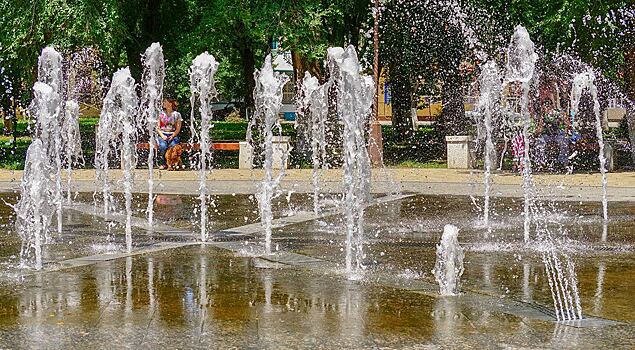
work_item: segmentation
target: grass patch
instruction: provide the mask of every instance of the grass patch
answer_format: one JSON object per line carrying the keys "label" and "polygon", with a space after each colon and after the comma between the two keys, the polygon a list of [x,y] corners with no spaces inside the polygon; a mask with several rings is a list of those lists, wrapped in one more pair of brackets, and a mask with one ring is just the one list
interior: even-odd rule
{"label": "grass patch", "polygon": [[17,138],[15,144],[13,142],[13,138],[10,136],[0,136],[0,168],[15,170],[22,170],[24,167],[24,161],[26,157],[26,152],[31,142],[31,138],[23,136]]}
{"label": "grass patch", "polygon": [[443,168],[447,168],[447,162],[444,160],[433,160],[425,162],[421,162],[409,160],[403,161],[392,167],[399,168],[420,168],[424,169]]}

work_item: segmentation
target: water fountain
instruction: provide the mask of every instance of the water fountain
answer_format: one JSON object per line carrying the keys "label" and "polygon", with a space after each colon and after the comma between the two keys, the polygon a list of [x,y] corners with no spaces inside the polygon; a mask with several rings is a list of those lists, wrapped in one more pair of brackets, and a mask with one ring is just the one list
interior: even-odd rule
{"label": "water fountain", "polygon": [[62,207],[63,203],[62,186],[62,161],[61,157],[62,143],[62,139],[58,136],[62,134],[61,128],[61,124],[64,108],[64,97],[62,63],[63,59],[61,54],[51,47],[46,47],[42,51],[38,59],[38,81],[47,84],[57,96],[57,104],[51,113],[37,115],[45,120],[37,118],[36,134],[41,140],[49,158],[52,162],[55,179],[55,189],[54,198],[56,206],[57,229],[58,233],[62,233]]}
{"label": "water fountain", "polygon": [[28,148],[23,176],[21,183],[20,199],[14,208],[16,215],[16,229],[22,240],[21,256],[22,266],[27,266],[32,253],[35,259],[34,268],[39,271],[42,267],[42,247],[46,240],[54,209],[54,185],[51,180],[51,170],[43,144],[40,139],[35,139]]}
{"label": "water fountain", "polygon": [[[273,173],[274,151],[274,129],[278,131],[279,136],[281,139],[282,129],[279,120],[279,111],[282,104],[283,88],[290,78],[286,75],[274,72],[271,62],[271,55],[268,55],[261,70],[255,72],[254,77],[256,84],[254,91],[254,97],[256,110],[253,116],[260,126],[260,137],[262,138],[264,177],[260,185],[257,196],[262,226],[265,231],[265,254],[271,254],[271,240],[273,215],[271,206],[273,200],[278,194],[278,186],[284,175],[284,169],[283,165],[275,179]],[[286,158],[289,154],[285,152],[281,157]],[[279,164],[286,164],[283,159]]]}
{"label": "water fountain", "polygon": [[35,258],[35,268],[39,271],[42,267],[42,246],[47,240],[53,212],[57,208],[56,185],[51,179],[51,175],[55,174],[51,163],[47,145],[56,144],[49,137],[47,125],[53,122],[59,107],[59,96],[50,85],[40,82],[36,82],[33,89],[34,93],[34,98],[31,108],[38,122],[39,136],[33,140],[27,151],[24,171],[21,183],[20,200],[14,207],[16,214],[16,229],[22,240],[22,246],[21,253],[22,265],[27,266],[32,251]]}
{"label": "water fountain", "polygon": [[[363,216],[365,204],[369,197],[371,172],[370,161],[367,149],[365,136],[369,117],[375,92],[375,87],[372,77],[360,75],[360,67],[356,52],[353,46],[345,48],[329,48],[328,53],[328,58],[338,69],[336,78],[338,82],[337,105],[337,110],[344,124],[343,138],[344,144],[344,173],[343,177],[345,217],[347,230],[346,247],[346,271],[350,279],[354,278],[361,273],[363,256],[364,224]],[[353,256],[355,260],[355,266],[353,266]]]}
{"label": "water fountain", "polygon": [[62,129],[62,142],[64,146],[62,150],[64,157],[64,165],[66,166],[67,186],[67,202],[70,203],[71,199],[72,170],[74,166],[78,165],[83,162],[83,158],[81,144],[81,138],[79,126],[79,105],[75,100],[66,101]]}
{"label": "water fountain", "polygon": [[140,106],[141,108],[140,115],[142,119],[142,123],[145,124],[148,135],[148,143],[149,147],[148,156],[148,200],[146,212],[148,225],[152,226],[153,222],[154,188],[154,158],[156,146],[158,116],[161,111],[161,107],[165,74],[165,69],[163,51],[160,43],[154,43],[147,48],[142,58],[144,70],[142,78],[142,90]]}
{"label": "water fountain", "polygon": [[575,265],[569,256],[560,248],[556,246],[553,242],[548,242],[546,251],[543,254],[543,261],[545,268],[548,282],[551,290],[553,303],[557,321],[569,321],[582,319],[582,311],[577,284],[577,276],[575,270]]}
{"label": "water fountain", "polygon": [[311,142],[313,171],[312,172],[312,181],[314,196],[314,211],[317,215],[320,211],[320,205],[319,200],[321,188],[320,188],[321,170],[328,169],[327,154],[327,148],[328,144],[327,137],[327,130],[326,126],[328,114],[328,97],[329,85],[323,84],[312,92],[312,102],[310,108],[312,118],[311,129],[312,138]]}
{"label": "water fountain", "polygon": [[478,109],[483,113],[486,136],[484,162],[485,162],[484,185],[484,202],[483,219],[485,225],[489,225],[490,205],[491,172],[492,164],[492,158],[495,151],[492,139],[492,116],[495,112],[499,104],[501,84],[500,78],[495,61],[488,61],[482,68],[481,74],[479,78],[480,90],[480,96],[478,104]]}
{"label": "water fountain", "polygon": [[534,49],[534,44],[531,40],[527,31],[523,26],[519,25],[515,29],[507,53],[507,60],[505,80],[505,85],[512,83],[520,83],[522,91],[520,106],[520,113],[523,123],[522,134],[524,146],[524,154],[522,159],[523,175],[524,211],[524,239],[526,243],[529,242],[531,217],[530,208],[533,197],[533,187],[531,167],[530,150],[529,130],[531,122],[529,111],[529,98],[530,82],[534,75],[535,65],[538,57]]}
{"label": "water fountain", "polygon": [[317,78],[306,72],[303,80],[301,97],[298,109],[309,113],[310,120],[309,127],[307,132],[311,141],[312,178],[313,198],[313,209],[315,214],[319,214],[320,210],[320,180],[321,170],[326,167],[326,150],[327,146],[326,135],[326,119],[328,115],[328,99],[327,101],[328,84],[320,84]]}
{"label": "water fountain", "polygon": [[104,214],[109,214],[112,200],[109,180],[109,158],[111,154],[121,156],[121,164],[124,172],[122,181],[124,190],[126,217],[125,230],[127,251],[132,252],[131,222],[132,210],[131,204],[134,175],[137,160],[136,147],[136,130],[135,119],[138,109],[138,101],[135,89],[135,81],[132,77],[128,68],[123,68],[114,73],[110,88],[104,100],[98,126],[96,143],[95,164],[97,179],[96,183],[102,186],[101,190],[104,208]]}
{"label": "water fountain", "polygon": [[589,91],[593,100],[593,109],[595,117],[596,133],[598,140],[599,150],[598,157],[600,164],[600,170],[602,178],[601,182],[602,188],[602,198],[603,218],[606,222],[608,218],[607,185],[607,176],[605,146],[603,134],[603,129],[597,90],[595,83],[595,74],[590,69],[589,71],[580,73],[574,77],[571,92],[571,115],[577,115],[578,109],[582,94],[585,89]]}
{"label": "water fountain", "polygon": [[[522,161],[523,175],[524,219],[523,231],[525,245],[541,252],[542,258],[552,295],[557,320],[572,320],[581,319],[582,315],[577,288],[577,279],[575,271],[575,265],[566,253],[561,240],[566,234],[561,226],[556,237],[549,218],[552,209],[546,208],[535,196],[535,188],[532,180],[529,133],[531,121],[529,110],[529,96],[530,84],[534,76],[535,65],[537,58],[533,43],[524,27],[517,25],[508,49],[506,73],[502,88],[495,63],[487,62],[482,67],[482,72],[479,80],[481,89],[478,108],[483,114],[486,133],[484,185],[485,189],[484,220],[488,225],[490,212],[490,193],[491,155],[493,151],[492,132],[492,115],[500,105],[500,93],[513,84],[520,84],[522,93],[520,103],[520,118],[522,122],[522,133],[524,148]],[[530,242],[531,222],[535,225],[534,240]],[[441,279],[437,276],[439,282],[443,289]],[[584,82],[579,86],[587,86]],[[439,270],[435,268],[435,276]]]}
{"label": "water fountain", "polygon": [[459,288],[460,278],[464,271],[464,267],[463,263],[464,255],[462,247],[459,245],[458,238],[459,229],[455,226],[451,225],[445,225],[441,240],[437,246],[435,267],[432,271],[439,286],[439,293],[443,296],[451,296],[459,294]]}
{"label": "water fountain", "polygon": [[[211,108],[211,104],[217,93],[215,87],[214,76],[218,68],[219,64],[212,55],[206,52],[196,57],[193,61],[189,70],[191,95],[190,99],[191,107],[190,129],[192,137],[190,144],[200,143],[200,153],[198,161],[199,169],[199,190],[200,212],[200,229],[201,241],[207,241],[207,233],[206,229],[207,223],[207,166],[211,156],[210,149],[211,148],[210,133],[212,113]],[[195,108],[197,95],[198,97],[199,110],[201,118],[200,133],[196,134],[195,121]]]}

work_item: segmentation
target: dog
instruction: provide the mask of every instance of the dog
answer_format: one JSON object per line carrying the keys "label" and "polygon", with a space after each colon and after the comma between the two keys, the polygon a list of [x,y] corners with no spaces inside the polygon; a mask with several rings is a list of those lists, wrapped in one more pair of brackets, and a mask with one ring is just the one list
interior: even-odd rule
{"label": "dog", "polygon": [[181,156],[183,152],[183,146],[180,144],[178,144],[173,147],[168,149],[165,155],[167,165],[167,169],[170,171],[176,170],[180,170],[185,168],[182,161]]}

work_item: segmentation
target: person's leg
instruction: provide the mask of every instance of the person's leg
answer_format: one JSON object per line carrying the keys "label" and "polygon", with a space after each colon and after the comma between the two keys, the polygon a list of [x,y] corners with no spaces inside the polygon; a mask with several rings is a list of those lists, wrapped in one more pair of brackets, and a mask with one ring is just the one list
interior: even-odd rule
{"label": "person's leg", "polygon": [[175,136],[170,142],[168,148],[171,148],[175,146],[180,143],[180,139],[179,136]]}
{"label": "person's leg", "polygon": [[165,155],[166,152],[168,148],[168,142],[159,137],[157,140],[158,149],[158,153],[157,162],[159,166],[163,166],[166,164]]}
{"label": "person's leg", "polygon": [[536,164],[538,169],[536,170],[542,170],[542,169],[546,164],[546,154],[545,154],[547,142],[547,136],[545,135],[541,135],[540,137],[536,138]]}
{"label": "person's leg", "polygon": [[560,133],[559,133],[557,137],[557,141],[559,148],[559,154],[558,159],[561,165],[566,168],[568,166],[569,148],[568,141],[568,137],[562,132]]}

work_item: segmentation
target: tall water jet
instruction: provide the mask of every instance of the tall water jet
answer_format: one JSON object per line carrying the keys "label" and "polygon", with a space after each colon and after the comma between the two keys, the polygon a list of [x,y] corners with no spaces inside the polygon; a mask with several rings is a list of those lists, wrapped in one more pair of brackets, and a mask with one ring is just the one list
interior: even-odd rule
{"label": "tall water jet", "polygon": [[[261,70],[257,70],[254,74],[255,83],[254,96],[256,110],[253,117],[260,125],[260,137],[262,138],[264,177],[260,185],[257,195],[262,226],[265,231],[265,254],[271,254],[271,240],[273,215],[271,206],[279,184],[284,175],[284,166],[281,166],[280,171],[276,177],[273,176],[274,149],[274,129],[276,129],[281,138],[282,130],[279,120],[279,111],[282,105],[283,88],[290,78],[286,75],[274,72],[271,62],[271,55],[268,55]],[[286,158],[289,154],[285,152],[281,157]],[[284,158],[279,164],[286,164]]]}
{"label": "tall water jet", "polygon": [[507,62],[506,69],[505,84],[514,83],[520,83],[522,91],[520,111],[523,124],[522,134],[524,146],[524,152],[522,161],[523,171],[524,215],[524,238],[525,242],[529,241],[531,217],[530,206],[533,199],[533,188],[530,153],[529,130],[531,122],[529,111],[529,101],[528,97],[530,88],[530,82],[533,78],[536,62],[538,58],[534,48],[534,44],[531,40],[527,30],[519,24],[515,29],[514,33],[507,51]]}
{"label": "tall water jet", "polygon": [[83,162],[83,155],[81,145],[81,138],[79,124],[79,105],[76,101],[72,100],[66,102],[62,130],[62,137],[64,146],[62,152],[64,156],[64,165],[66,166],[67,186],[67,202],[71,201],[72,170],[74,165],[77,165]]}
{"label": "tall water jet", "polygon": [[491,174],[492,162],[492,158],[494,154],[494,145],[492,139],[492,115],[495,111],[499,103],[501,84],[500,78],[495,61],[489,61],[483,67],[479,78],[480,88],[480,96],[478,104],[478,108],[483,115],[486,134],[485,149],[485,162],[484,185],[484,221],[485,225],[489,225],[490,206]]}
{"label": "tall water jet", "polygon": [[299,102],[299,109],[309,114],[310,120],[308,131],[311,144],[312,178],[313,196],[313,209],[315,214],[319,214],[320,210],[320,170],[326,166],[325,162],[326,158],[326,120],[328,113],[328,104],[327,95],[328,89],[326,84],[320,85],[317,78],[306,72],[303,80],[301,98]]}
{"label": "tall water jet", "polygon": [[154,158],[156,146],[158,116],[161,111],[161,106],[163,95],[163,90],[165,75],[165,69],[164,58],[162,48],[159,43],[153,43],[146,50],[142,58],[143,69],[141,102],[140,104],[142,121],[146,128],[148,135],[148,143],[149,147],[148,156],[148,200],[146,212],[149,227],[153,225],[154,183]]}
{"label": "tall water jet", "polygon": [[[200,153],[198,162],[199,168],[199,189],[200,211],[200,227],[201,241],[207,241],[207,233],[206,229],[207,223],[207,165],[210,160],[211,155],[210,150],[211,145],[210,136],[211,121],[212,115],[211,104],[217,93],[215,86],[214,76],[218,68],[219,64],[212,55],[206,52],[196,57],[193,61],[189,70],[191,95],[190,100],[191,106],[190,129],[192,137],[191,144],[200,143]],[[196,133],[194,112],[196,104],[196,97],[198,97],[199,110],[201,118],[200,133]]]}
{"label": "tall water jet", "polygon": [[595,85],[595,75],[593,71],[589,70],[589,71],[577,74],[574,78],[573,81],[571,93],[571,114],[577,116],[578,109],[581,97],[584,90],[588,90],[592,97],[593,101],[593,109],[595,117],[596,132],[598,140],[599,150],[598,158],[600,163],[600,170],[602,178],[601,182],[602,186],[602,196],[603,218],[606,222],[608,219],[607,182],[606,158],[601,115],[600,110],[600,106],[597,93],[597,88]]}
{"label": "tall water jet", "polygon": [[327,133],[328,101],[328,93],[329,89],[327,84],[321,84],[312,94],[311,112],[312,118],[312,139],[311,143],[312,153],[312,163],[313,167],[312,174],[312,181],[314,193],[314,212],[319,215],[320,209],[319,199],[321,190],[320,183],[321,171],[328,168],[327,155],[327,144],[328,146]]}
{"label": "tall water jet", "polygon": [[[371,167],[365,139],[367,122],[371,111],[375,90],[373,77],[360,75],[360,67],[356,52],[353,46],[345,48],[329,48],[328,53],[329,61],[338,69],[333,69],[337,74],[337,110],[344,124],[343,137],[344,146],[343,185],[345,193],[344,203],[347,232],[346,245],[346,271],[350,279],[354,277],[361,272],[363,255],[364,223],[363,217],[365,204],[370,194],[370,187]],[[353,266],[353,254],[355,261],[355,266]]]}
{"label": "tall water jet", "polygon": [[127,251],[132,252],[131,222],[132,210],[131,206],[134,171],[137,162],[136,147],[136,130],[135,119],[138,109],[138,101],[135,89],[135,81],[132,77],[128,68],[123,68],[114,73],[110,88],[104,100],[99,122],[96,142],[95,165],[98,185],[101,181],[104,213],[109,214],[112,200],[108,173],[109,169],[109,156],[120,154],[122,167],[124,171],[123,182],[126,216],[125,230]]}
{"label": "tall water jet", "polygon": [[39,139],[35,139],[28,148],[26,157],[24,170],[20,188],[21,192],[20,199],[14,207],[16,214],[16,230],[22,239],[21,256],[22,265],[28,266],[32,254],[35,260],[34,267],[39,271],[42,267],[42,247],[48,234],[53,212],[55,208],[53,201],[55,188],[51,178],[51,169],[43,143]]}
{"label": "tall water jet", "polygon": [[38,59],[38,82],[47,84],[57,96],[57,104],[52,112],[47,114],[38,114],[39,117],[47,118],[44,120],[37,119],[36,134],[41,140],[48,156],[52,163],[55,179],[55,184],[54,199],[56,207],[57,221],[57,229],[58,233],[62,233],[62,207],[63,203],[62,186],[62,160],[61,156],[62,144],[61,134],[64,92],[63,86],[62,55],[51,47],[46,47],[42,51]]}
{"label": "tall water jet", "polygon": [[59,109],[59,95],[48,83],[36,82],[33,89],[34,97],[31,107],[31,112],[36,116],[37,124],[37,132],[36,137],[28,148],[21,185],[21,195],[19,201],[14,207],[16,214],[16,230],[22,239],[21,260],[26,266],[32,251],[35,258],[35,268],[39,270],[42,266],[42,246],[47,240],[53,212],[57,208],[56,185],[51,179],[53,171],[50,159],[50,148],[54,149],[58,144],[54,139],[60,135],[52,135],[51,131],[60,130],[54,126],[58,124],[56,119]]}
{"label": "tall water jet", "polygon": [[460,278],[464,271],[463,258],[464,260],[464,252],[458,241],[458,236],[459,230],[456,226],[450,225],[445,225],[440,244],[437,245],[435,268],[432,271],[439,285],[440,295],[447,296],[452,296],[459,293],[459,288]]}

